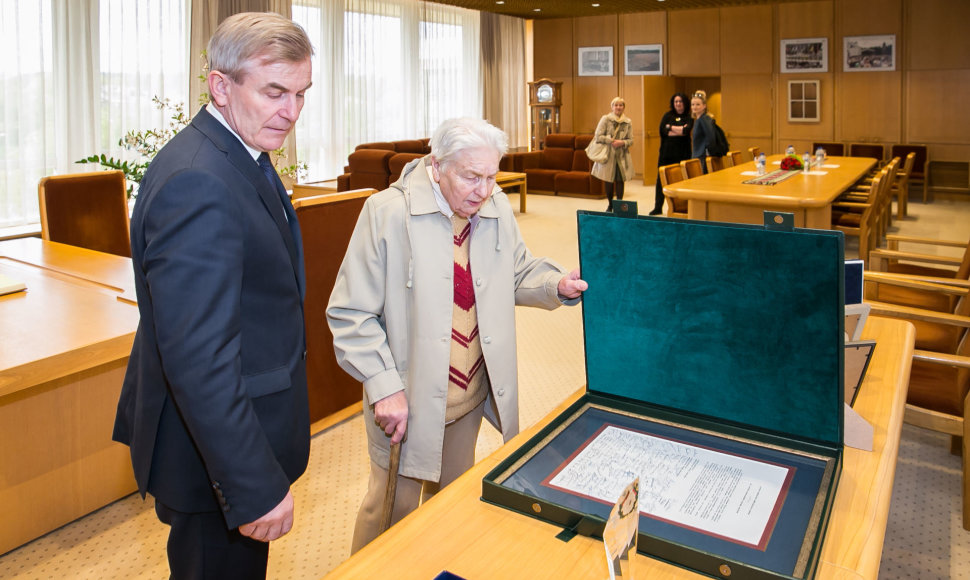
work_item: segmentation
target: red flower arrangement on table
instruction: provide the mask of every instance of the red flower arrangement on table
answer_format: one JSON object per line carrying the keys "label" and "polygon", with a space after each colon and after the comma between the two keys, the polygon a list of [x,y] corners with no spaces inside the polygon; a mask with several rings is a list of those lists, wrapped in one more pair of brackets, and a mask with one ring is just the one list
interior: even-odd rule
{"label": "red flower arrangement on table", "polygon": [[796,170],[802,170],[803,166],[802,161],[796,156],[789,155],[783,158],[779,167],[783,170],[789,171]]}

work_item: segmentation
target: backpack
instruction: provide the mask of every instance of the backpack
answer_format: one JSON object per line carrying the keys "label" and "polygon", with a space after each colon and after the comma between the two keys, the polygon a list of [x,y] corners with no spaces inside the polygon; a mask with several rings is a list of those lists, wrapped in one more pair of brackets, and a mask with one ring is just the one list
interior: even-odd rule
{"label": "backpack", "polygon": [[708,154],[712,156],[721,157],[726,156],[730,148],[728,141],[724,132],[718,124],[712,118],[711,120],[713,128],[713,138],[708,147]]}

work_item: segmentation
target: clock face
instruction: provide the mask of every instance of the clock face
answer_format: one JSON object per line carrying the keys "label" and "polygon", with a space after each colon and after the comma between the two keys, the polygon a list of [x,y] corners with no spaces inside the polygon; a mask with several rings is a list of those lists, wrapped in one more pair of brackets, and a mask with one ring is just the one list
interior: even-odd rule
{"label": "clock face", "polygon": [[551,102],[553,98],[553,88],[549,85],[543,84],[538,87],[536,93],[536,97],[539,102]]}

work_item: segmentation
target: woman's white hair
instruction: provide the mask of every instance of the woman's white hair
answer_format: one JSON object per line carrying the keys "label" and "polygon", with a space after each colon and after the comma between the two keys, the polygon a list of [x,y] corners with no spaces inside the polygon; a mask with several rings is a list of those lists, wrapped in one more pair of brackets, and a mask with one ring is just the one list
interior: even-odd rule
{"label": "woman's white hair", "polygon": [[470,117],[448,119],[441,123],[432,136],[430,143],[432,156],[443,166],[447,165],[456,156],[464,150],[485,147],[490,148],[497,152],[500,157],[508,151],[508,137],[503,131],[484,120]]}

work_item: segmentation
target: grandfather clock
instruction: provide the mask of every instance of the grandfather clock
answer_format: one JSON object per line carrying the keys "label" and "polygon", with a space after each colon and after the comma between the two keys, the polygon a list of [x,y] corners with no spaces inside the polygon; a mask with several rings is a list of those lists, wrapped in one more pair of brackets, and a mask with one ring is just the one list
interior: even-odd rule
{"label": "grandfather clock", "polygon": [[544,78],[529,83],[530,95],[531,123],[530,121],[531,147],[533,151],[543,149],[546,136],[551,133],[558,133],[560,129],[561,83]]}

